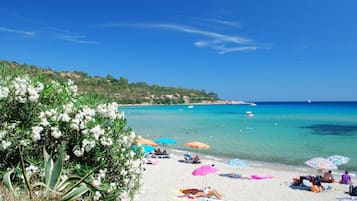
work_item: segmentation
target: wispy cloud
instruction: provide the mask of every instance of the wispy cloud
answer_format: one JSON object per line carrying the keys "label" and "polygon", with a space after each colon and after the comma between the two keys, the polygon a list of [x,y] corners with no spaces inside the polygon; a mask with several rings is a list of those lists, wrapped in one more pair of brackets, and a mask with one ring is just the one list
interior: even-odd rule
{"label": "wispy cloud", "polygon": [[36,35],[36,33],[32,31],[27,31],[15,29],[3,27],[0,27],[0,32],[4,32],[17,34],[21,35],[28,36],[32,37]]}
{"label": "wispy cloud", "polygon": [[214,20],[210,20],[213,22],[224,25],[229,26],[236,27],[240,27],[240,23],[238,22],[228,21],[216,19],[212,19]]}
{"label": "wispy cloud", "polygon": [[[229,35],[216,32],[199,29],[188,26],[173,24],[107,24],[103,27],[117,27],[128,26],[136,28],[157,29],[161,29],[174,31],[203,36],[204,37],[208,38],[208,40],[202,41],[197,41],[193,43],[197,47],[204,48],[204,47],[213,49],[218,51],[219,54],[223,54],[228,53],[240,51],[252,51],[260,48],[259,46],[255,46],[253,41],[251,39],[234,35]],[[226,47],[226,45],[235,45],[235,47]],[[227,23],[226,21],[222,21],[220,22]]]}
{"label": "wispy cloud", "polygon": [[86,40],[86,36],[84,35],[60,35],[62,36],[57,36],[57,38],[65,41],[77,43],[82,44],[100,44],[100,42],[96,41]]}
{"label": "wispy cloud", "polygon": [[52,27],[53,28],[50,28],[53,33],[51,34],[55,35],[54,38],[70,42],[82,44],[94,44],[92,45],[100,44],[100,42],[98,41],[91,40],[87,40],[87,38],[85,35],[81,35],[71,31]]}

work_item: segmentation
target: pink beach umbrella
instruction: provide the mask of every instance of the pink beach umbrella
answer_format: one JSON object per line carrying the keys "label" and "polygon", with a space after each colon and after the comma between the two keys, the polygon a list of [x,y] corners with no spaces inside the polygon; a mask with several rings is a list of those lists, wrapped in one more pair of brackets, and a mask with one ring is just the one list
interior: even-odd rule
{"label": "pink beach umbrella", "polygon": [[204,176],[208,174],[213,173],[219,170],[217,169],[211,165],[204,165],[206,166],[202,166],[194,170],[192,173],[193,176]]}
{"label": "pink beach umbrella", "polygon": [[[217,169],[211,165],[204,165],[206,166],[202,166],[194,170],[192,173],[193,176],[205,176],[208,174],[217,172],[219,170]],[[206,179],[206,184],[207,182],[207,178],[205,177]],[[202,184],[204,183],[203,181]],[[203,184],[202,186],[204,186]]]}

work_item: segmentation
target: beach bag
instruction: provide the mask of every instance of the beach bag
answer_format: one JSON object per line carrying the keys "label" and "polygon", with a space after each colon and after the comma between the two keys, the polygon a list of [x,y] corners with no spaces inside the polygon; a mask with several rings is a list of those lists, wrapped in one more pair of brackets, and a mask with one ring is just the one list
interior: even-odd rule
{"label": "beach bag", "polygon": [[312,192],[317,192],[315,193],[321,192],[321,188],[320,187],[316,185],[312,185],[310,189]]}
{"label": "beach bag", "polygon": [[355,186],[355,187],[351,185],[349,191],[351,192],[349,192],[351,196],[357,196],[357,186]]}

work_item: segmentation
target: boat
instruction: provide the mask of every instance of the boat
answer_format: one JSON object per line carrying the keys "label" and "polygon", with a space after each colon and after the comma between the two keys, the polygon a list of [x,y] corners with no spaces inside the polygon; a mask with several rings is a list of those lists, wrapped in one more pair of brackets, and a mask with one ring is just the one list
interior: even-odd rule
{"label": "boat", "polygon": [[253,117],[254,115],[251,111],[247,111],[246,114],[247,117]]}
{"label": "boat", "polygon": [[189,105],[189,106],[186,107],[190,109],[194,108],[194,106],[193,105]]}
{"label": "boat", "polygon": [[311,103],[312,102],[310,98],[309,100],[308,98],[307,103]]}
{"label": "boat", "polygon": [[256,106],[256,103],[251,103],[248,105],[252,106]]}

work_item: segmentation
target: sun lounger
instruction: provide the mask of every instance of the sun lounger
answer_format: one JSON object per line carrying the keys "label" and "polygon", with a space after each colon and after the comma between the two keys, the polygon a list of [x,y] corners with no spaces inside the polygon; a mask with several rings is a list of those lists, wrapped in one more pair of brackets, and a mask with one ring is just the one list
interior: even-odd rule
{"label": "sun lounger", "polygon": [[189,154],[187,153],[185,154],[184,155],[184,160],[179,160],[179,162],[190,163],[197,164],[201,163],[200,159],[197,157],[199,156],[193,157]]}
{"label": "sun lounger", "polygon": [[166,153],[167,154],[152,154],[151,157],[154,158],[170,158],[170,154]]}

